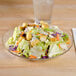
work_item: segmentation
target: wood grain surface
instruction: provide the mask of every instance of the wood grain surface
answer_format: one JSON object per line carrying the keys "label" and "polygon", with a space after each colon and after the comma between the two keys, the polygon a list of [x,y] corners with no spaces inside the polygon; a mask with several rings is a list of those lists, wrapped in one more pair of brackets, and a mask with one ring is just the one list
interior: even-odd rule
{"label": "wood grain surface", "polygon": [[[76,57],[74,45],[72,47],[67,53],[61,56],[50,60],[44,61],[30,61],[13,55],[8,52],[4,47],[2,41],[2,36],[10,29],[15,26],[19,25],[24,22],[33,22],[34,18],[33,11],[33,7],[32,0],[0,0],[0,76],[76,76]],[[51,25],[58,25],[61,29],[69,31],[71,31],[72,28],[76,27],[76,0],[55,0],[54,3],[53,11],[52,16],[52,20]]]}

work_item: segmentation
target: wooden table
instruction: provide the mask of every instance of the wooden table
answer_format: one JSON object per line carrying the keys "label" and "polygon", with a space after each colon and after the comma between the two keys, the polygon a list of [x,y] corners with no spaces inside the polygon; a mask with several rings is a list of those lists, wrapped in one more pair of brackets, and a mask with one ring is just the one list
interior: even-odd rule
{"label": "wooden table", "polygon": [[[26,60],[27,59],[20,58],[9,53],[4,47],[2,43],[2,35],[7,32],[10,28],[20,24],[24,22],[24,21],[28,22],[32,22],[33,17],[33,13],[32,0],[0,0],[0,76],[76,76],[76,58],[74,46],[73,44],[72,49],[71,47],[70,51],[63,55],[54,59],[46,61],[38,61],[34,62]],[[53,7],[52,23],[50,24],[57,25],[63,29],[68,30],[66,31],[71,31],[71,28],[76,27],[76,0],[55,0],[54,9]]]}

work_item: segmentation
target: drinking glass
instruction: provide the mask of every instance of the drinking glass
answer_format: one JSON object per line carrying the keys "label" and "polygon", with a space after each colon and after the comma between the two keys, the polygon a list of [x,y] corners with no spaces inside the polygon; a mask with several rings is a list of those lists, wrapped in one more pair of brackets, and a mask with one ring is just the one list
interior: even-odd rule
{"label": "drinking glass", "polygon": [[37,23],[40,21],[45,21],[49,23],[51,22],[52,12],[52,8],[54,0],[33,0],[34,14],[36,24]]}

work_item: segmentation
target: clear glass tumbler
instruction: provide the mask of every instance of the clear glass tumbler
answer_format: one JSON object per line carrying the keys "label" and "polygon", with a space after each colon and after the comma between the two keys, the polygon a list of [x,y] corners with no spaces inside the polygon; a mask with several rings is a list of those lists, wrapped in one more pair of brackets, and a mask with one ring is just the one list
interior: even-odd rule
{"label": "clear glass tumbler", "polygon": [[42,20],[43,21],[45,21],[49,23],[51,22],[52,10],[52,8],[54,0],[33,0],[34,14],[36,24],[37,23]]}

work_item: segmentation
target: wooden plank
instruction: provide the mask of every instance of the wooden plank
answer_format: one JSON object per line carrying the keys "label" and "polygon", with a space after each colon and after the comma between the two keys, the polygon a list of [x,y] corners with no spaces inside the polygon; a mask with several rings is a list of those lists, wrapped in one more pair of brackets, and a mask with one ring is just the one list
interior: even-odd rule
{"label": "wooden plank", "polygon": [[[21,5],[24,4],[22,5],[31,4],[34,2],[31,0],[0,0],[0,5]],[[76,1],[74,0],[66,0],[68,1],[64,0],[54,0],[55,3],[53,4],[62,5],[69,5],[67,4],[72,5],[72,4],[75,5],[76,3]]]}
{"label": "wooden plank", "polygon": [[[23,7],[10,7],[4,6],[6,7],[1,7],[0,10],[0,18],[3,17],[16,17],[17,18],[22,17],[27,18],[28,16],[28,18],[32,17],[33,11],[32,9],[31,11],[31,7],[28,7],[26,6],[22,8]],[[7,13],[8,13],[8,14],[7,15]]]}
{"label": "wooden plank", "polygon": [[64,0],[55,0],[55,4],[62,5],[73,5],[71,4],[75,5],[76,4],[76,0],[66,0],[68,1]]}
{"label": "wooden plank", "polygon": [[[44,67],[38,67],[34,69],[35,68],[29,67],[31,68],[12,68],[11,70],[11,68],[7,70],[8,69],[4,69],[0,70],[1,75],[3,76],[7,75],[6,76],[10,75],[8,76],[12,75],[10,76],[18,76],[16,75],[21,76],[22,75],[23,76],[27,75],[28,76],[44,76],[42,75],[47,76],[48,74],[48,76],[52,75],[53,76],[58,76],[56,75],[60,76],[58,75],[64,76],[68,76],[66,75],[73,76],[71,75],[75,76],[76,69],[73,69],[69,68],[65,70],[65,68],[62,69],[49,67],[50,68]],[[44,68],[44,69],[43,70],[43,68]],[[69,73],[68,74],[68,72],[69,72]]]}
{"label": "wooden plank", "polygon": [[[28,6],[30,5],[26,6],[27,5],[23,6],[13,6],[15,7],[1,6],[0,9],[0,18],[14,17],[17,18],[33,18],[34,16],[33,10],[33,6]],[[57,18],[62,19],[75,20],[76,20],[76,14],[75,16],[76,12],[76,7],[75,9],[76,5],[71,7],[69,5],[67,6],[61,6],[63,5],[57,6],[58,5],[54,6],[53,10],[52,13],[53,11],[52,17],[55,18],[59,19]],[[8,14],[7,15],[7,13],[8,13]],[[26,16],[26,14],[27,14],[27,15]]]}
{"label": "wooden plank", "polygon": [[18,5],[22,4],[26,5],[24,4],[32,4],[32,0],[0,0],[0,5],[12,5],[10,6],[15,5],[17,5],[18,3]]}

